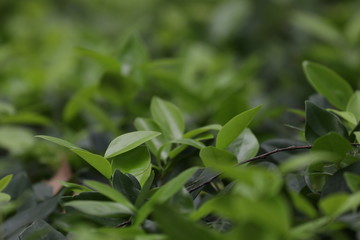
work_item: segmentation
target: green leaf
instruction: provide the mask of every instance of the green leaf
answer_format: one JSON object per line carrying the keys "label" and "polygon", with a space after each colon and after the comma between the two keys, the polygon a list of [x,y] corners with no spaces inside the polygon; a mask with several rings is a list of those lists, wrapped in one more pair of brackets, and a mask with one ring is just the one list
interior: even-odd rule
{"label": "green leaf", "polygon": [[352,145],[343,137],[337,133],[333,132],[331,132],[316,139],[311,150],[312,151],[326,151],[334,153],[339,155],[340,156],[345,157],[345,155],[353,149]]}
{"label": "green leaf", "polygon": [[87,162],[98,171],[108,179],[110,179],[112,174],[112,168],[108,160],[102,156],[95,154],[92,153],[82,149],[71,149],[71,150]]}
{"label": "green leaf", "polygon": [[290,158],[282,163],[281,162],[280,169],[281,171],[285,173],[295,171],[310,165],[310,164],[314,164],[322,162],[335,162],[339,160],[339,156],[333,154],[329,152],[325,152],[315,151],[317,152],[313,152],[302,154],[300,154]]}
{"label": "green leaf", "polygon": [[183,216],[182,216],[171,207],[164,205],[157,205],[155,209],[155,220],[159,223],[160,227],[169,237],[169,239],[177,240],[181,240],[185,239],[190,240],[210,240],[221,239],[215,232],[211,232],[206,228],[202,227],[196,223],[187,219]]}
{"label": "green leaf", "polygon": [[224,149],[228,147],[244,130],[251,122],[261,107],[262,106],[257,106],[259,107],[256,107],[241,113],[236,116],[229,121],[222,127],[217,136],[216,143],[216,147],[220,149]]}
{"label": "green leaf", "polygon": [[190,177],[196,172],[198,168],[194,167],[184,171],[174,178],[158,189],[143,206],[139,209],[137,214],[135,217],[134,225],[139,226],[153,210],[153,209],[156,204],[160,204],[165,202],[166,201],[170,198],[182,188]]}
{"label": "green leaf", "polygon": [[102,156],[95,154],[92,153],[80,148],[73,144],[64,140],[55,137],[39,135],[35,137],[38,137],[44,139],[62,146],[67,148],[78,155],[108,179],[110,179],[112,174],[112,169],[110,164],[108,160]]}
{"label": "green leaf", "polygon": [[292,238],[290,239],[313,239],[313,235],[322,230],[330,223],[331,223],[332,218],[326,216],[314,220],[312,221],[304,222],[306,223],[297,226],[292,229],[290,235]]}
{"label": "green leaf", "polygon": [[9,194],[3,193],[0,192],[0,204],[4,203],[2,202],[7,202],[11,200],[11,196]]}
{"label": "green leaf", "polygon": [[[34,144],[34,141],[33,132],[27,128],[18,126],[4,125],[0,126],[0,147],[4,148],[14,155],[22,154],[31,149]],[[11,141],[8,140],[11,139]]]}
{"label": "green leaf", "polygon": [[317,213],[315,209],[304,196],[299,193],[297,193],[293,191],[289,191],[292,201],[296,209],[303,213],[310,218],[315,218],[317,215]]}
{"label": "green leaf", "polygon": [[204,148],[206,146],[203,143],[193,139],[187,138],[183,138],[179,139],[171,141],[171,143],[177,143],[190,146],[200,149]]}
{"label": "green leaf", "polygon": [[131,150],[150,140],[155,137],[160,135],[161,133],[153,131],[134,131],[136,132],[132,132],[124,134],[112,140],[107,149],[105,153],[105,157],[107,158],[111,158]]}
{"label": "green leaf", "polygon": [[336,193],[320,200],[319,206],[322,212],[329,216],[334,217],[339,213],[339,208],[340,210],[341,206],[345,204],[345,203],[349,198],[349,194],[345,193]]}
{"label": "green leaf", "polygon": [[116,169],[113,175],[112,180],[113,188],[120,192],[121,193],[125,196],[133,203],[135,203],[141,188],[140,183],[136,182],[135,184],[133,181],[130,177],[123,173],[118,169]]}
{"label": "green leaf", "polygon": [[21,240],[33,240],[37,239],[46,240],[66,240],[66,237],[61,233],[55,229],[50,225],[46,222],[40,219],[34,222],[23,231],[20,233],[19,238]]}
{"label": "green leaf", "polygon": [[83,200],[78,200],[76,201],[71,201],[64,204],[64,206],[71,207],[72,207],[83,213],[95,216],[101,217],[114,215],[121,214],[132,214],[132,210],[129,208],[119,203],[102,201]]}
{"label": "green leaf", "polygon": [[317,138],[326,134],[330,132],[335,132],[346,138],[349,136],[346,129],[335,115],[317,106],[309,101],[305,101],[306,109],[306,116],[305,135],[306,139],[312,144]]}
{"label": "green leaf", "polygon": [[112,170],[118,169],[124,173],[128,173],[136,177],[142,186],[150,174],[152,165],[151,164],[151,157],[148,150],[145,146],[140,146],[136,148],[115,157],[111,159]]}
{"label": "green leaf", "polygon": [[350,123],[351,128],[353,128],[357,125],[357,121],[355,116],[352,112],[346,111],[339,111],[332,109],[327,109],[327,111],[334,113],[339,116],[343,119],[345,120],[349,123]]}
{"label": "green leaf", "polygon": [[345,172],[344,175],[344,177],[348,186],[352,192],[356,192],[360,190],[360,176],[359,174],[355,174],[350,172]]}
{"label": "green leaf", "polygon": [[209,146],[202,149],[201,149],[200,153],[200,157],[206,167],[210,167],[215,169],[219,168],[217,167],[223,165],[230,166],[234,166],[237,162],[236,157],[231,153],[227,151],[213,147],[214,146]]}
{"label": "green leaf", "polygon": [[215,131],[219,131],[222,127],[221,125],[217,124],[211,124],[213,125],[209,125],[192,130],[184,134],[183,138],[193,138],[193,137],[205,132],[213,130]]}
{"label": "green leaf", "polygon": [[181,112],[178,107],[171,103],[162,99],[157,97],[153,97],[150,108],[151,113],[154,120],[158,125],[161,129],[165,135],[171,139],[177,139],[182,137],[185,129],[185,123]]}
{"label": "green leaf", "polygon": [[250,129],[246,128],[230,145],[227,149],[234,154],[236,156],[238,163],[240,163],[247,160],[252,158],[255,157],[259,149],[259,143],[256,137],[252,132]]}
{"label": "green leaf", "polygon": [[119,192],[107,185],[99,182],[90,180],[86,180],[85,182],[84,180],[84,184],[93,189],[97,191],[103,195],[120,204],[124,207],[128,208],[128,209],[130,212],[131,213],[135,211],[136,210],[134,206],[123,194]]}
{"label": "green leaf", "polygon": [[360,91],[358,90],[351,96],[348,102],[346,107],[346,111],[350,112],[355,116],[356,122],[359,122],[360,120]]}
{"label": "green leaf", "polygon": [[319,64],[310,62],[306,60],[303,64],[303,66],[307,79],[317,92],[324,96],[328,101],[341,110],[345,110],[348,102],[353,93],[351,86],[335,72]]}
{"label": "green leaf", "polygon": [[0,192],[4,190],[11,180],[13,176],[13,174],[10,174],[0,179]]}
{"label": "green leaf", "polygon": [[28,225],[38,219],[42,219],[45,218],[53,212],[58,204],[58,203],[60,196],[59,194],[58,196],[54,197],[39,204],[31,208],[19,212],[6,220],[2,225],[2,233],[3,233],[2,237],[7,238],[18,230]]}
{"label": "green leaf", "polygon": [[360,142],[360,131],[356,131],[355,133],[354,131],[354,135],[356,136],[356,140],[359,144]]}
{"label": "green leaf", "polygon": [[97,89],[97,88],[93,86],[85,88],[82,88],[74,94],[72,96],[66,105],[63,112],[63,116],[64,120],[68,122],[69,121],[73,119],[79,111],[83,109],[84,105],[95,93]]}
{"label": "green leaf", "polygon": [[82,185],[69,182],[61,181],[60,180],[61,185],[67,188],[68,189],[72,190],[73,192],[78,193],[92,191],[92,190]]}

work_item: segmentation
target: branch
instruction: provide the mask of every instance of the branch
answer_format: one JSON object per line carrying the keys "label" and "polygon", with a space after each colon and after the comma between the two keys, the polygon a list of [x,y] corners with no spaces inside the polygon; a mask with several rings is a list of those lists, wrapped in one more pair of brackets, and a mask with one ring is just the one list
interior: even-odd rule
{"label": "branch", "polygon": [[[310,145],[305,145],[301,146],[291,146],[283,148],[276,149],[272,151],[268,152],[265,153],[237,164],[238,165],[240,165],[251,162],[261,159],[264,159],[273,154],[285,151],[301,150],[306,149],[310,149],[314,146]],[[202,187],[211,182],[217,178],[222,174],[220,173],[210,178],[203,183],[199,185],[189,189],[188,190],[190,193]],[[360,143],[352,143],[351,145],[355,147],[356,146],[360,146]]]}

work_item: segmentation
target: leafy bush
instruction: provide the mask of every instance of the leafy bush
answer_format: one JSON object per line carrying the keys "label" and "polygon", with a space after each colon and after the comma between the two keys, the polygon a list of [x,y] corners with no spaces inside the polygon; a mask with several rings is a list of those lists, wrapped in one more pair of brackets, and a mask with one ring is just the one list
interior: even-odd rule
{"label": "leafy bush", "polygon": [[[358,148],[360,140],[360,91],[354,91],[346,81],[333,71],[317,63],[304,62],[303,67],[309,82],[320,95],[311,98],[305,102],[305,111],[293,111],[304,118],[303,126],[294,126],[299,133],[295,139],[271,139],[260,143],[250,127],[257,115],[261,115],[261,105],[239,113],[223,125],[215,124],[188,129],[182,112],[175,104],[158,97],[153,97],[150,106],[151,117],[137,117],[134,122],[136,130],[121,134],[109,142],[104,154],[97,154],[59,138],[41,135],[37,136],[68,149],[75,154],[67,157],[77,159],[76,154],[95,170],[96,174],[82,176],[80,167],[70,181],[62,181],[63,190],[53,195],[52,189],[45,183],[32,184],[25,173],[8,175],[0,180],[0,198],[3,223],[1,230],[4,239],[66,239],[251,239],[355,239],[360,230],[358,226],[360,198],[359,192],[360,180],[359,153]],[[85,99],[82,92],[72,103],[74,109],[76,102]]]}

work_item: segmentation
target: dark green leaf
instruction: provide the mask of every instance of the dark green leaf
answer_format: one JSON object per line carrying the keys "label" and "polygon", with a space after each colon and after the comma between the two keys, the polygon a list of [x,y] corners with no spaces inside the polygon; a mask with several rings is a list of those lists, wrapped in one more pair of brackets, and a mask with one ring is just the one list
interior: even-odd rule
{"label": "dark green leaf", "polygon": [[324,110],[310,102],[306,100],[306,118],[305,135],[307,140],[312,143],[319,137],[324,135],[330,132],[335,132],[346,138],[349,136],[346,129],[335,115]]}
{"label": "dark green leaf", "polygon": [[345,157],[345,155],[353,149],[352,145],[343,137],[337,133],[333,132],[331,132],[316,139],[311,150],[312,151],[326,151],[331,152],[340,156]]}
{"label": "dark green leaf", "polygon": [[358,90],[352,95],[347,104],[346,111],[350,112],[354,115],[357,122],[359,122],[360,120],[360,91]]}
{"label": "dark green leaf", "polygon": [[118,191],[122,193],[125,196],[134,204],[140,191],[140,188],[136,185],[134,183],[127,175],[122,173],[119,169],[116,169],[113,175],[112,180],[113,188]]}
{"label": "dark green leaf", "polygon": [[67,202],[63,205],[65,206],[74,208],[83,213],[95,216],[99,216],[99,217],[115,215],[120,214],[129,214],[129,215],[133,213],[131,209],[119,203],[103,201],[94,201],[90,200],[84,201],[79,200],[75,201]]}
{"label": "dark green leaf", "polygon": [[46,222],[40,219],[35,221],[20,234],[19,237],[20,240],[64,240],[67,238],[66,237]]}

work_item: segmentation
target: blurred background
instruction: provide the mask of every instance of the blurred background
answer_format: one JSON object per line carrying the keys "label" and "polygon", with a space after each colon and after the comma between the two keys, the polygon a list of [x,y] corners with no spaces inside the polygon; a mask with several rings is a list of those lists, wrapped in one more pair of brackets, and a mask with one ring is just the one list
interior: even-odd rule
{"label": "blurred background", "polygon": [[[294,109],[303,110],[305,100],[314,93],[304,76],[301,64],[305,59],[320,63],[338,72],[355,88],[359,88],[360,44],[360,2],[347,0],[316,1],[310,0],[297,1],[293,0],[211,0],[205,1],[191,0],[134,0],[130,1],[42,0],[29,1],[21,0],[1,0],[0,8],[0,175],[11,172],[30,169],[31,179],[40,179],[48,177],[58,165],[66,151],[33,138],[37,133],[60,137],[102,154],[111,139],[122,133],[134,130],[133,121],[138,116],[145,117],[149,115],[149,106],[152,96],[158,96],[172,102],[181,108],[187,120],[188,129],[210,123],[223,124],[237,114],[251,107],[263,104],[263,109],[254,124],[254,131],[261,142],[274,137],[296,137],[298,131],[284,125],[288,124],[301,127],[303,120],[300,114],[293,114]],[[73,165],[82,164],[74,160]]]}

